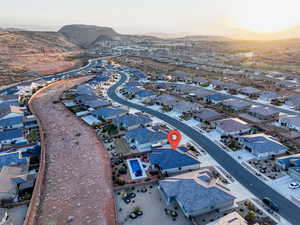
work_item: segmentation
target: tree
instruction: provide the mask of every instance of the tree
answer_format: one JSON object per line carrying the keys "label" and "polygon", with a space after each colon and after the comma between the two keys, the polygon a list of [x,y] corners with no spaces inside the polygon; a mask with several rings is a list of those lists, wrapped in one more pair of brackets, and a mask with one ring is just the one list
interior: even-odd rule
{"label": "tree", "polygon": [[255,220],[257,216],[256,217],[256,213],[252,210],[250,210],[246,216],[247,219],[253,221]]}

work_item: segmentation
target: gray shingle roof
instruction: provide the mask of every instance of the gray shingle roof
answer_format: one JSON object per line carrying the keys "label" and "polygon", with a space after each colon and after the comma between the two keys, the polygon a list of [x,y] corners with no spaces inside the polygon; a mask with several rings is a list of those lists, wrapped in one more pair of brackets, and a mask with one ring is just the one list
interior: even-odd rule
{"label": "gray shingle roof", "polygon": [[179,202],[187,212],[191,213],[199,211],[203,209],[215,207],[215,206],[229,201],[233,201],[235,198],[234,196],[224,191],[220,188],[216,186],[208,186],[210,187],[203,186],[192,179],[178,179],[174,178],[171,180],[164,180],[159,182],[160,187],[164,190],[165,194],[169,197],[175,197],[177,202]]}
{"label": "gray shingle roof", "polygon": [[128,128],[132,126],[138,125],[151,123],[153,121],[147,117],[143,116],[138,116],[131,114],[127,114],[129,115],[124,115],[113,119],[113,123],[116,125],[121,126],[121,123],[124,128]]}
{"label": "gray shingle roof", "polygon": [[165,133],[161,132],[155,132],[150,130],[146,128],[135,128],[137,129],[133,129],[127,132],[125,135],[126,140],[129,141],[134,139],[136,141],[140,144],[146,144],[148,143],[155,144],[159,142],[167,139],[167,135]]}
{"label": "gray shingle roof", "polygon": [[151,153],[149,154],[149,158],[152,165],[157,164],[163,169],[169,169],[183,167],[198,164],[200,164],[200,162],[191,157],[187,155],[171,149],[153,149]]}
{"label": "gray shingle roof", "polygon": [[247,136],[249,137],[241,137],[241,139],[243,143],[246,147],[250,148],[253,153],[275,153],[273,154],[279,153],[282,151],[286,151],[287,149],[287,147],[267,137],[263,136],[255,136],[251,137]]}

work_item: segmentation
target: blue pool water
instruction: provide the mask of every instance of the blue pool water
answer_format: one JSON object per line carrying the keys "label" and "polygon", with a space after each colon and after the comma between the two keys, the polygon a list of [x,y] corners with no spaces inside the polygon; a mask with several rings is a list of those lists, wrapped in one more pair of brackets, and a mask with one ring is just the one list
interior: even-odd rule
{"label": "blue pool water", "polygon": [[142,168],[141,168],[139,163],[138,160],[134,159],[136,160],[130,160],[129,162],[133,172],[134,173],[136,177],[142,176],[143,175],[142,172]]}

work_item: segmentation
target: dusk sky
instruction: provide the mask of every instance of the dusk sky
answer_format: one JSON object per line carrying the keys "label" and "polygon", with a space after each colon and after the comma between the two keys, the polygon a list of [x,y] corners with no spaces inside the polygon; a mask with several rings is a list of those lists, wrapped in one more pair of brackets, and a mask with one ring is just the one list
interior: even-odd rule
{"label": "dusk sky", "polygon": [[108,1],[98,0],[28,0],[24,1],[16,0],[2,1],[0,12],[0,26],[17,26],[22,27],[27,26],[35,28],[39,26],[50,28],[55,30],[63,25],[79,23],[113,27],[118,31],[124,33],[144,33],[153,32],[176,33],[205,34],[227,34],[232,28],[245,29],[260,32],[265,32],[280,31],[296,25],[300,24],[300,15],[297,11],[300,7],[300,1],[296,0],[196,0],[153,0],[149,1],[141,0],[112,0]]}

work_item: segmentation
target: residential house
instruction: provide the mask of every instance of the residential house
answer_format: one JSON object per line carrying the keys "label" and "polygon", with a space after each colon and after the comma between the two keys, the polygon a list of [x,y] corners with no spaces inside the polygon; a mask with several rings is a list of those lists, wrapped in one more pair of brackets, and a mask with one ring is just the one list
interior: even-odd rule
{"label": "residential house", "polygon": [[18,101],[19,97],[19,95],[15,95],[13,94],[11,95],[0,95],[0,103],[6,102],[10,103],[8,102],[14,102]]}
{"label": "residential house", "polygon": [[300,167],[300,154],[296,154],[294,155],[285,156],[276,158],[276,165],[285,170],[287,170],[291,167]]}
{"label": "residential house", "polygon": [[91,115],[86,115],[88,116],[82,116],[81,119],[89,125],[92,126],[96,125],[101,123],[101,121],[96,118],[95,117]]}
{"label": "residential house", "polygon": [[23,122],[23,118],[25,117],[21,116],[15,116],[17,117],[13,117],[5,119],[0,119],[0,131],[2,131],[12,129],[22,128],[24,126]]}
{"label": "residential house", "polygon": [[25,115],[24,114],[24,109],[18,106],[10,105],[3,105],[5,106],[0,106],[0,119],[5,119],[21,116]]}
{"label": "residential house", "polygon": [[151,148],[152,145],[159,144],[165,144],[167,141],[167,134],[166,134],[162,132],[158,132],[151,130],[147,128],[138,128],[130,130],[125,134],[125,136],[124,137],[128,144],[132,146],[136,146],[141,152],[144,149]]}
{"label": "residential house", "polygon": [[186,217],[190,218],[214,211],[222,211],[230,209],[234,204],[235,197],[221,186],[212,176],[210,171],[206,170],[199,170],[201,171],[196,171],[179,175],[173,177],[167,178],[159,182],[159,190],[165,201],[167,205],[173,204],[177,204]]}
{"label": "residential house", "polygon": [[251,105],[252,104],[244,100],[237,99],[231,98],[232,99],[227,99],[222,102],[222,106],[223,104],[224,108],[229,109],[233,111],[239,112],[242,111],[249,109]]}
{"label": "residential house", "polygon": [[204,97],[205,102],[209,104],[216,104],[214,105],[222,103],[223,101],[230,98],[228,95],[226,95],[219,93],[218,93]]}
{"label": "residential house", "polygon": [[200,77],[195,77],[192,79],[192,83],[199,85],[204,86],[209,84],[209,81],[207,79]]}
{"label": "residential house", "polygon": [[278,87],[286,89],[290,89],[294,88],[298,86],[298,84],[290,81],[285,80],[281,80],[275,83],[277,84],[274,84]]}
{"label": "residential house", "polygon": [[288,96],[286,100],[286,104],[294,109],[299,110],[300,110],[300,95],[292,95]]}
{"label": "residential house", "polygon": [[193,112],[193,116],[195,120],[197,120],[201,122],[205,122],[208,123],[215,120],[223,118],[222,117],[222,115],[214,110],[206,108],[203,108],[199,110]]}
{"label": "residential house", "polygon": [[136,95],[137,98],[142,100],[142,99],[146,98],[157,95],[152,91],[150,90],[141,90],[137,92]]}
{"label": "residential house", "polygon": [[184,172],[199,169],[200,167],[200,162],[197,160],[188,155],[172,149],[153,149],[151,153],[149,155],[149,160],[153,170],[158,169],[164,174],[168,174],[169,175],[171,174]]}
{"label": "residential house", "polygon": [[234,211],[234,212],[228,214],[214,221],[207,224],[208,225],[248,225],[248,222],[238,213]]}
{"label": "residential house", "polygon": [[95,99],[97,100],[93,100],[83,101],[82,105],[87,108],[91,108],[95,109],[100,108],[107,107],[112,105],[111,102],[105,100],[99,99]]}
{"label": "residential house", "polygon": [[275,155],[284,154],[288,149],[287,147],[275,140],[264,134],[256,134],[252,135],[249,135],[240,137],[240,141],[241,143],[245,148],[247,150],[258,158],[260,159],[265,158],[272,157],[270,156]]}
{"label": "residential house", "polygon": [[172,106],[172,109],[176,112],[181,114],[191,112],[195,110],[199,109],[200,106],[197,104],[196,104],[189,102],[185,101],[182,101],[178,102]]}
{"label": "residential house", "polygon": [[195,102],[200,101],[205,102],[205,99],[209,96],[214,95],[214,92],[204,89],[200,88],[196,89],[198,90],[192,91],[189,93],[189,99],[190,99]]}
{"label": "residential house", "polygon": [[236,92],[242,87],[240,85],[233,83],[226,83],[225,82],[224,87],[223,89],[229,91],[230,92],[235,91]]}
{"label": "residential house", "polygon": [[125,115],[117,117],[113,119],[112,118],[112,123],[116,125],[119,128],[123,128],[128,130],[137,128],[141,126],[145,126],[144,127],[148,126],[152,124],[152,120],[148,117],[144,116],[139,116],[131,114],[125,114]]}
{"label": "residential house", "polygon": [[95,116],[99,119],[109,120],[126,114],[127,112],[128,114],[128,110],[122,109],[121,108],[105,107],[106,108],[101,108],[90,111],[91,114]]}
{"label": "residential house", "polygon": [[221,135],[226,136],[232,136],[246,134],[250,132],[251,130],[251,126],[247,123],[237,118],[228,118],[230,119],[225,119],[219,120],[215,122],[216,129]]}
{"label": "residential house", "polygon": [[77,96],[75,97],[75,101],[77,104],[81,104],[85,102],[90,101],[98,100],[99,98],[95,95],[82,94],[82,95]]}
{"label": "residential house", "polygon": [[164,106],[169,106],[169,107],[175,104],[176,104],[177,100],[176,97],[166,94],[162,94],[162,95],[156,97],[156,100],[155,100],[157,104]]}
{"label": "residential house", "polygon": [[251,87],[243,87],[245,88],[241,88],[239,89],[239,93],[240,93],[249,97],[259,97],[259,95],[261,91],[255,88]]}
{"label": "residential house", "polygon": [[249,114],[261,120],[273,120],[278,119],[279,115],[279,111],[273,109],[269,107],[259,106],[254,106],[250,108],[248,112]]}
{"label": "residential house", "polygon": [[22,129],[9,129],[11,130],[7,130],[0,132],[0,147],[2,147],[6,145],[12,145],[22,143],[27,143],[27,141],[24,137]]}
{"label": "residential house", "polygon": [[300,167],[290,167],[288,170],[288,174],[293,178],[297,180],[299,183],[300,181]]}
{"label": "residential house", "polygon": [[300,116],[291,115],[289,116],[280,117],[278,121],[279,122],[281,126],[291,129],[295,130],[299,132],[300,132]]}
{"label": "residential house", "polygon": [[265,91],[261,93],[259,99],[270,102],[273,100],[278,98],[279,96],[277,93],[268,91]]}
{"label": "residential house", "polygon": [[214,89],[223,89],[225,84],[223,81],[216,80],[213,80],[212,82],[211,80],[211,84]]}

